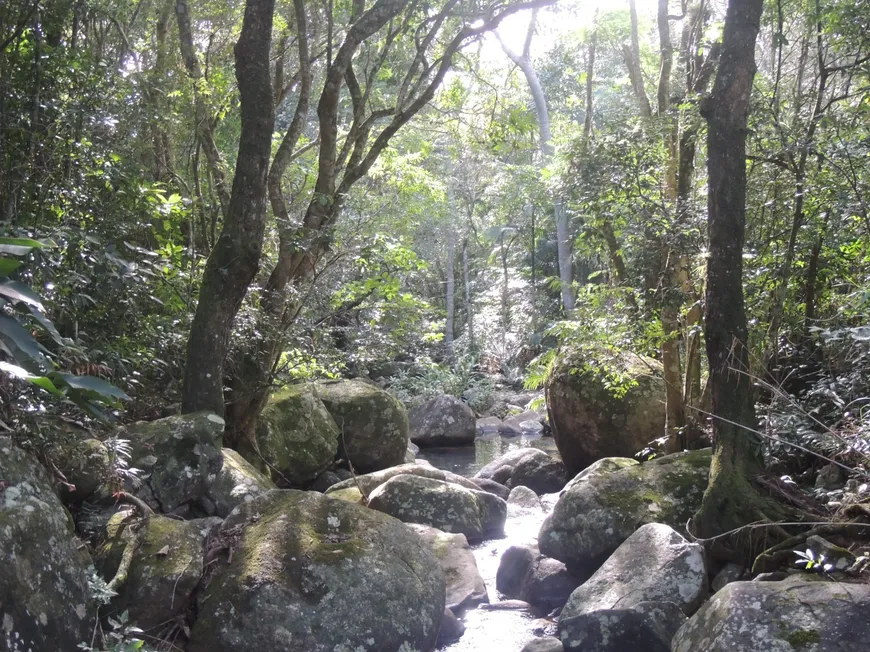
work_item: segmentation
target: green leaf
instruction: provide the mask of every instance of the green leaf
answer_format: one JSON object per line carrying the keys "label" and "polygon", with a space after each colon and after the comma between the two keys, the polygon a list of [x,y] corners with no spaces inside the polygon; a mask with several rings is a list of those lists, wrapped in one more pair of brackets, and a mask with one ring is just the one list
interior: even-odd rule
{"label": "green leaf", "polygon": [[21,265],[21,261],[14,260],[7,258],[0,258],[0,276],[7,276],[13,272]]}
{"label": "green leaf", "polygon": [[0,237],[0,253],[5,253],[18,256],[26,255],[33,249],[42,249],[45,245],[39,241],[28,238],[20,238]]}
{"label": "green leaf", "polygon": [[52,321],[40,310],[36,307],[28,304],[27,307],[32,315],[46,330],[58,345],[65,346],[66,342],[56,328]]}
{"label": "green leaf", "polygon": [[97,377],[84,375],[80,376],[62,372],[52,372],[49,376],[60,379],[64,383],[70,387],[78,390],[95,393],[101,396],[127,400],[131,399],[128,395],[120,389],[109,383]]}
{"label": "green leaf", "polygon": [[16,365],[4,362],[0,362],[0,371],[4,372],[16,378],[23,379],[34,385],[38,386],[52,394],[58,396],[63,396],[63,392],[60,391],[48,377],[43,376],[39,376],[32,374],[25,369]]}
{"label": "green leaf", "polygon": [[33,306],[40,310],[43,310],[42,301],[40,297],[27,285],[15,280],[8,279],[0,281],[0,295],[6,296],[14,301],[23,302]]}
{"label": "green leaf", "polygon": [[24,362],[16,353],[17,350],[24,354],[41,365],[44,365],[44,357],[40,352],[38,344],[28,331],[15,319],[8,315],[0,314],[0,340],[13,347],[9,349],[12,354],[19,362]]}

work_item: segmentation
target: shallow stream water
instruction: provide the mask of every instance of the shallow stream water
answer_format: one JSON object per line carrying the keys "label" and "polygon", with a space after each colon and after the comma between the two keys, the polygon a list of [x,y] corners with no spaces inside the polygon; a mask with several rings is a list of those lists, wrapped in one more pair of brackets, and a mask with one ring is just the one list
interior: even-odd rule
{"label": "shallow stream water", "polygon": [[[474,609],[461,616],[466,628],[465,634],[458,641],[437,649],[444,652],[519,652],[533,637],[533,623],[539,617],[526,611],[494,611]],[[520,448],[535,447],[559,457],[553,439],[537,436],[504,437],[494,435],[478,438],[473,447],[421,450],[417,457],[429,461],[433,466],[468,477],[472,476],[486,464],[507,452]],[[485,541],[472,547],[479,571],[486,584],[491,604],[499,602],[500,598],[496,590],[496,575],[503,552],[512,545],[535,542],[546,512],[521,510],[509,507],[504,538]]]}

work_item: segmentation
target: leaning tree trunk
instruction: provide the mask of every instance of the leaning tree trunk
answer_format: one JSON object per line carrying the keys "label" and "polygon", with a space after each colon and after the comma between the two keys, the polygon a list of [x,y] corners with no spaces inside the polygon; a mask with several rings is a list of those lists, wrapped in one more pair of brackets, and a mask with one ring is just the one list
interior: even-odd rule
{"label": "leaning tree trunk", "polygon": [[774,503],[763,499],[754,489],[750,481],[762,470],[759,441],[751,432],[757,425],[753,401],[752,383],[748,375],[747,326],[743,293],[742,260],[745,231],[746,172],[745,155],[750,93],[756,69],[754,56],[763,0],[730,0],[726,16],[721,59],[711,96],[703,102],[701,111],[708,124],[708,223],[709,251],[707,275],[705,334],[709,364],[712,399],[714,450],[709,483],[701,507],[693,519],[692,529],[700,537],[711,537],[758,520],[777,516]]}
{"label": "leaning tree trunk", "polygon": [[248,288],[258,269],[264,236],[268,174],[274,118],[270,69],[271,37],[275,0],[247,0],[241,34],[235,46],[235,68],[241,103],[241,132],[233,188],[221,234],[207,261],[197,308],[188,340],[181,409],[186,413],[207,409],[224,415],[223,368],[233,322]]}

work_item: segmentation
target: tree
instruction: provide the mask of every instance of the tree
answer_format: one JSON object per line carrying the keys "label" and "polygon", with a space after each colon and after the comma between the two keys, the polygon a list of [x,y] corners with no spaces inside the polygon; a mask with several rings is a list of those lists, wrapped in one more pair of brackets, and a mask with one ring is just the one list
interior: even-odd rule
{"label": "tree", "polygon": [[747,345],[748,331],[743,292],[743,252],[746,217],[746,141],[751,89],[756,70],[755,45],[760,26],[763,0],[730,0],[725,21],[720,62],[711,95],[703,101],[701,111],[707,122],[708,173],[709,177],[708,208],[709,251],[707,273],[705,332],[712,399],[714,450],[709,483],[701,507],[692,520],[692,531],[700,537],[710,537],[760,519],[771,519],[777,516],[772,504],[762,499],[750,483],[763,467],[758,438],[751,432],[757,427]]}

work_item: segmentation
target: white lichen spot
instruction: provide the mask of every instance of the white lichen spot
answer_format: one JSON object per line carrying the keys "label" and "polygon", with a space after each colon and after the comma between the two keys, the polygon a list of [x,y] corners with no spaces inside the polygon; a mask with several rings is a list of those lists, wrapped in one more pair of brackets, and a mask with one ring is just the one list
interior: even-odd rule
{"label": "white lichen spot", "polygon": [[85,605],[80,603],[75,608],[75,612],[79,619],[84,619],[87,615],[87,611]]}
{"label": "white lichen spot", "polygon": [[4,631],[8,634],[12,632],[14,625],[14,621],[11,615],[7,613],[3,615],[3,627]]}

